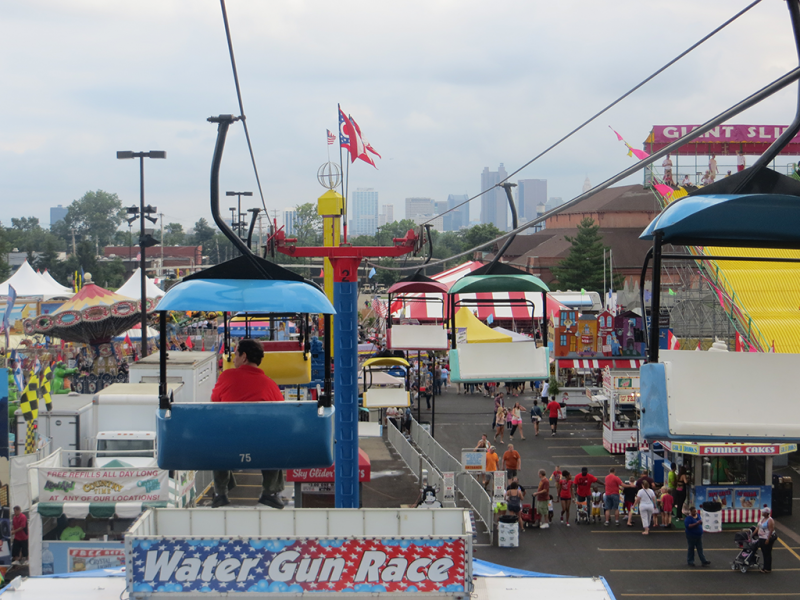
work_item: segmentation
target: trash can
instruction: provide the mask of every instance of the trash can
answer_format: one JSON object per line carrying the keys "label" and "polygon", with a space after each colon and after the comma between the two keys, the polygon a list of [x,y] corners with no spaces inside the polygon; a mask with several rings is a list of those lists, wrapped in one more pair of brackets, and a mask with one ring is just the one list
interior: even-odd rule
{"label": "trash can", "polygon": [[508,515],[502,515],[498,521],[498,547],[519,547],[519,527],[516,516]]}
{"label": "trash can", "polygon": [[631,471],[639,471],[639,452],[635,446],[630,446],[626,448],[625,455],[625,469]]}
{"label": "trash can", "polygon": [[700,514],[702,522],[703,531],[707,533],[717,533],[722,531],[722,506],[720,502],[712,502],[704,502],[701,507]]}

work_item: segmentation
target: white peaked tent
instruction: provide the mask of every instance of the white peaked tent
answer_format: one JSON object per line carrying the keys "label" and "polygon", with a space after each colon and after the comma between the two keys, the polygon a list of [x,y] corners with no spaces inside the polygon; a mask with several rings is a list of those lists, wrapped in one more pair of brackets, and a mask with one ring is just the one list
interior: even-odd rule
{"label": "white peaked tent", "polygon": [[62,285],[55,280],[50,274],[47,269],[44,272],[39,274],[41,278],[50,284],[53,288],[66,295],[71,297],[74,293],[72,289],[68,287]]}
{"label": "white peaked tent", "polygon": [[67,288],[59,289],[64,286],[54,286],[45,280],[33,270],[26,260],[10,278],[4,282],[0,283],[0,297],[7,297],[9,294],[9,286],[13,286],[18,297],[40,297],[45,300],[60,297],[68,298],[72,296],[73,292]]}
{"label": "white peaked tent", "polygon": [[[126,282],[118,289],[116,293],[122,295],[132,298],[137,299],[141,298],[141,293],[140,268],[137,268]],[[146,277],[146,296],[149,298],[159,298],[164,296],[166,293],[156,286],[152,279]]]}

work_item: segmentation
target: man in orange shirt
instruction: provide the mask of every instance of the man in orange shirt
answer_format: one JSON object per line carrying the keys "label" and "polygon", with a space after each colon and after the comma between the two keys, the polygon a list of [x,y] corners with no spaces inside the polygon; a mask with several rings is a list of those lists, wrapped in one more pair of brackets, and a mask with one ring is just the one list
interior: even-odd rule
{"label": "man in orange shirt", "polygon": [[519,470],[521,470],[521,458],[519,453],[514,448],[513,444],[509,444],[507,450],[503,456],[503,467],[507,472],[507,480],[510,481],[517,476]]}
{"label": "man in orange shirt", "polygon": [[494,446],[490,446],[486,454],[486,470],[484,476],[484,482],[483,480],[484,488],[488,489],[488,485],[491,483],[493,476],[493,472],[498,470],[499,457]]}
{"label": "man in orange shirt", "polygon": [[[264,354],[263,348],[259,342],[251,339],[242,339],[238,344],[234,358],[235,369],[225,370],[220,376],[212,392],[211,402],[277,402],[285,400],[276,383],[266,375],[260,367]],[[284,490],[284,470],[262,470],[262,491],[258,503],[278,509],[285,508],[279,494]],[[226,493],[236,486],[232,471],[213,471],[215,494],[212,504],[214,508],[224,506],[230,503]]]}

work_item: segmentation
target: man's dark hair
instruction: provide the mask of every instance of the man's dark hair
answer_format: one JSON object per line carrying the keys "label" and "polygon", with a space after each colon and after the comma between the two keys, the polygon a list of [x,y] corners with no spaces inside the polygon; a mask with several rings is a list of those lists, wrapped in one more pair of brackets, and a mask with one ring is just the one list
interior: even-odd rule
{"label": "man's dark hair", "polygon": [[251,339],[243,339],[239,341],[237,348],[237,353],[245,353],[248,362],[260,365],[264,355],[264,351],[262,346],[258,341]]}

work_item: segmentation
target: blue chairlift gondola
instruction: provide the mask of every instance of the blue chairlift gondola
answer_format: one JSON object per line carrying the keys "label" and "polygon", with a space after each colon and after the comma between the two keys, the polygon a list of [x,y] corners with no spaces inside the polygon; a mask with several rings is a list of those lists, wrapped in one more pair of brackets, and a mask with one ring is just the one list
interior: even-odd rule
{"label": "blue chairlift gondola", "polygon": [[169,290],[159,303],[161,338],[166,339],[167,311],[195,310],[268,314],[320,314],[324,316],[325,389],[316,402],[230,402],[220,403],[204,402],[181,403],[171,402],[166,393],[168,358],[165,345],[160,346],[160,404],[157,416],[157,460],[160,468],[170,470],[207,470],[274,469],[329,467],[334,461],[334,410],[331,400],[330,351],[331,316],[336,311],[319,287],[299,275],[254,255],[246,244],[233,233],[221,217],[219,209],[219,170],[227,129],[236,118],[224,115],[210,120],[219,124],[211,175],[211,204],[212,214],[219,228],[241,252],[241,256],[189,276]]}

